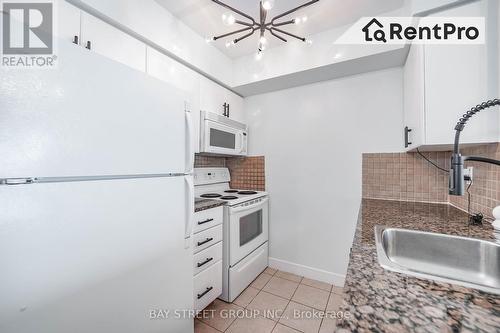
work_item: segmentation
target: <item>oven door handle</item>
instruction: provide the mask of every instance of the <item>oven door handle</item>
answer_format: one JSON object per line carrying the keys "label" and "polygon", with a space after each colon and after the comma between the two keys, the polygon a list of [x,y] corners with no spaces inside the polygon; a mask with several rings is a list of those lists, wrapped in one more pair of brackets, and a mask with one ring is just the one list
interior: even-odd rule
{"label": "oven door handle", "polygon": [[264,198],[259,202],[257,204],[235,208],[231,208],[230,211],[232,213],[237,213],[242,211],[251,210],[260,206],[268,202],[268,198]]}

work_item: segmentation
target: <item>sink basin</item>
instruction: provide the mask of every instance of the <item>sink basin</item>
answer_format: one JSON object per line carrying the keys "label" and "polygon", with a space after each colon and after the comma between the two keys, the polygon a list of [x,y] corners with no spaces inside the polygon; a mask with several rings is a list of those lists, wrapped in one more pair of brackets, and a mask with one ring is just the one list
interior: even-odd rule
{"label": "sink basin", "polygon": [[466,287],[478,289],[489,293],[500,294],[500,245],[493,242],[477,239],[434,233],[386,227],[375,226],[375,235],[378,261],[383,268],[412,276],[461,285]]}

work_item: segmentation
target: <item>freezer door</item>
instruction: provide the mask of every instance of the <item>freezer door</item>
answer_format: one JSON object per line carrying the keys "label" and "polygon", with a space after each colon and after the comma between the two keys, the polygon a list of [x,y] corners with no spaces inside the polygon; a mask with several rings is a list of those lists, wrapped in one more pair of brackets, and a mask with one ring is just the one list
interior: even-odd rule
{"label": "freezer door", "polygon": [[186,94],[173,86],[75,45],[61,42],[57,52],[57,67],[53,69],[11,69],[0,65],[0,155],[2,159],[0,178],[114,175],[179,173],[189,172],[191,168],[193,144],[190,121],[186,114]]}
{"label": "freezer door", "polygon": [[71,332],[92,333],[185,332],[193,332],[193,319],[183,315],[182,310],[192,309],[193,285],[192,248],[185,248],[185,222],[189,213],[186,201],[189,194],[183,177],[78,182],[68,183],[50,183],[0,187],[0,332],[7,333],[64,333]]}

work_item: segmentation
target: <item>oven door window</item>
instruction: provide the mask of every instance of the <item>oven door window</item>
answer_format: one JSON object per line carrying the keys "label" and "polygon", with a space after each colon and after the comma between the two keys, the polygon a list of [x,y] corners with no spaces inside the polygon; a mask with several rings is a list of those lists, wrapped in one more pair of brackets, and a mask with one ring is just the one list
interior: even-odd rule
{"label": "oven door window", "polygon": [[240,247],[244,245],[261,235],[263,231],[262,210],[258,210],[248,215],[241,217],[239,221],[239,243]]}
{"label": "oven door window", "polygon": [[236,134],[214,128],[210,128],[210,146],[215,147],[231,149],[235,149],[236,147]]}

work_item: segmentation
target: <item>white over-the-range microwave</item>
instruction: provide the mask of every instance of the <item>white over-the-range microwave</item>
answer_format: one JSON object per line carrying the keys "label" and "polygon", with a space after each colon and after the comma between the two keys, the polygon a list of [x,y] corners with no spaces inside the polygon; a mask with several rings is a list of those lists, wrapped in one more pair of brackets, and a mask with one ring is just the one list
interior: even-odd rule
{"label": "white over-the-range microwave", "polygon": [[247,125],[217,114],[205,111],[201,111],[200,134],[200,139],[201,141],[200,152],[221,155],[226,155],[247,156],[248,129]]}

